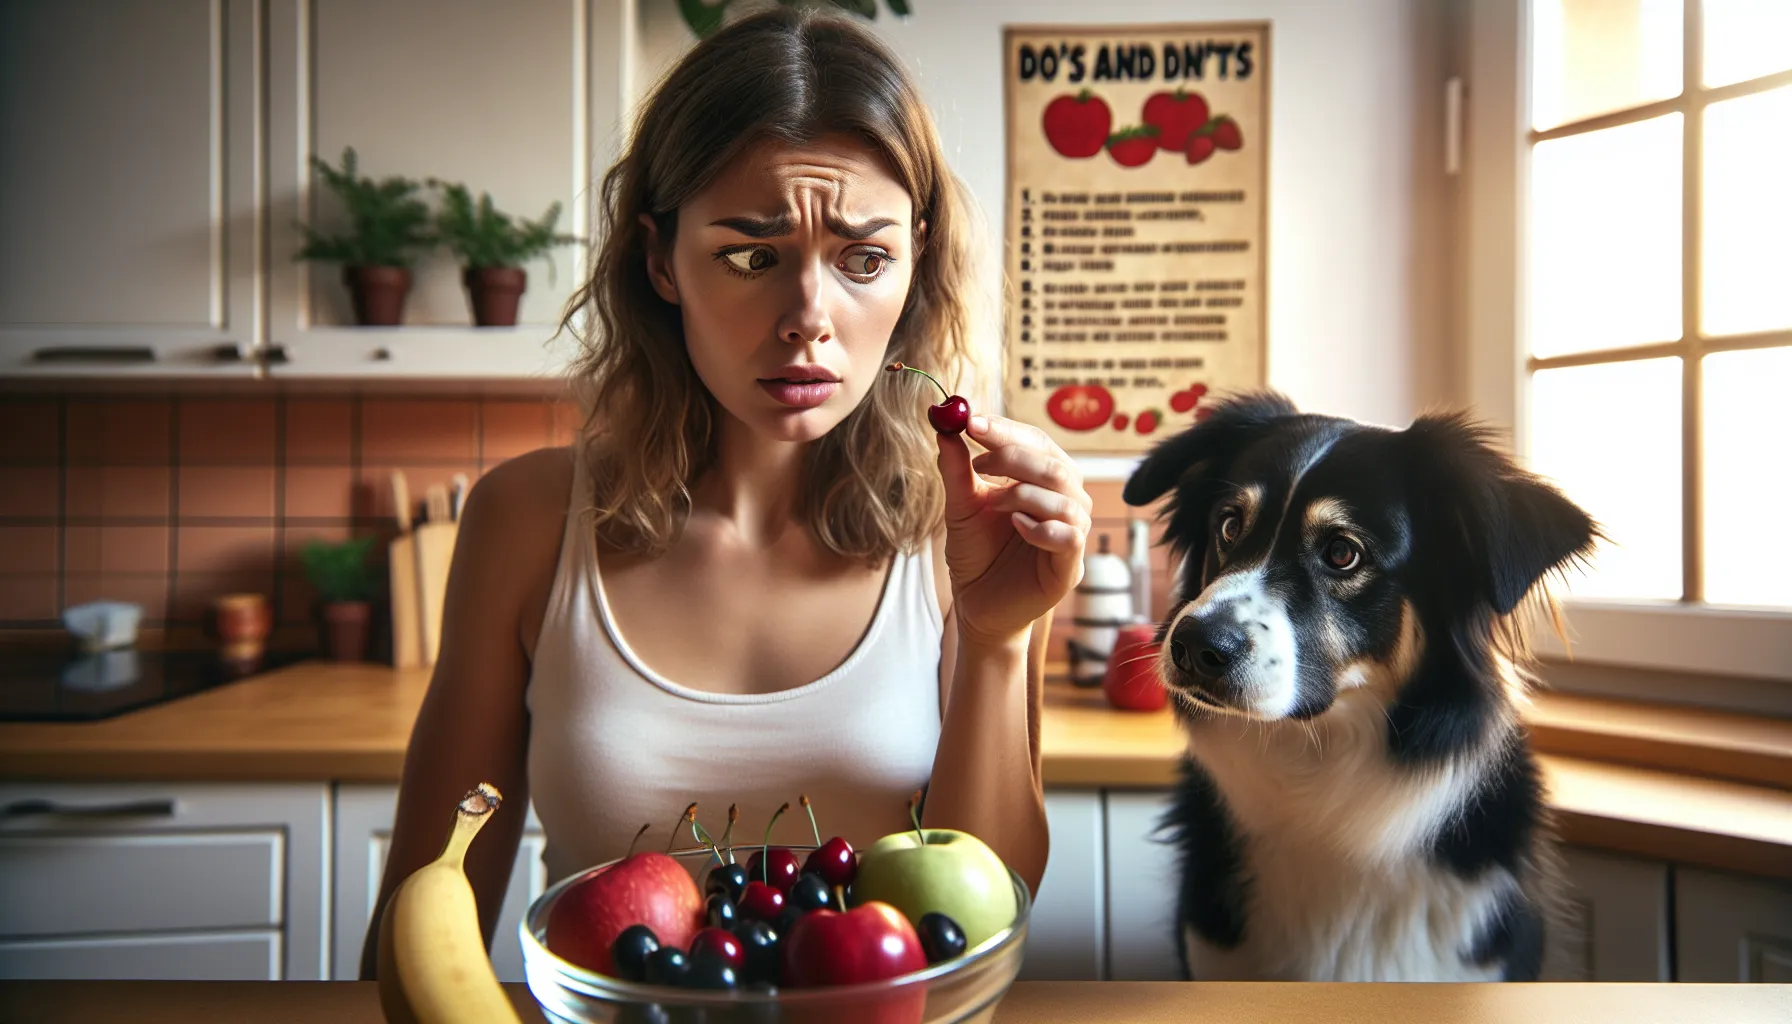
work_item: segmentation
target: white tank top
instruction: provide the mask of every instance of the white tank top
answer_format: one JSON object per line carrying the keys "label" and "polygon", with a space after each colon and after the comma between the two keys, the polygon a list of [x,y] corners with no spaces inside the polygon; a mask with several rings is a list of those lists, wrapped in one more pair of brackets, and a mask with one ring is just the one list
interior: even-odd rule
{"label": "white tank top", "polygon": [[[652,825],[636,849],[664,849],[682,810],[695,800],[702,826],[719,838],[731,803],[740,805],[736,844],[758,844],[771,815],[783,801],[792,804],[772,832],[772,844],[813,842],[798,794],[811,797],[823,840],[837,833],[861,849],[883,835],[908,828],[908,797],[928,781],[940,732],[939,674],[942,627],[930,549],[895,555],[872,621],[846,659],[823,677],[771,693],[742,695],[706,693],[661,676],[636,656],[622,636],[604,594],[589,517],[590,485],[584,458],[574,458],[577,466],[560,554],[525,696],[531,717],[527,766],[531,799],[544,831],[548,883],[591,865],[623,856],[643,823]],[[680,830],[677,846],[692,846],[688,826]],[[704,642],[694,628],[690,642]]]}

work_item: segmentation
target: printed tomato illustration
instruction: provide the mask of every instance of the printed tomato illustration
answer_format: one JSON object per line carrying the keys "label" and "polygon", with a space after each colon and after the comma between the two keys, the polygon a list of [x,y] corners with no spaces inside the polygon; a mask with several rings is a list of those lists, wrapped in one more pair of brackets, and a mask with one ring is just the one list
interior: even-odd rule
{"label": "printed tomato illustration", "polygon": [[1107,142],[1112,123],[1112,113],[1106,102],[1085,89],[1080,94],[1060,96],[1047,105],[1043,117],[1043,126],[1048,142],[1060,155],[1070,158],[1087,158],[1099,153]]}
{"label": "printed tomato illustration", "polygon": [[1203,162],[1216,151],[1216,143],[1212,135],[1197,135],[1188,140],[1186,152],[1186,159],[1188,164],[1193,165]]}
{"label": "printed tomato illustration", "polygon": [[1226,150],[1239,150],[1242,145],[1242,134],[1237,122],[1229,117],[1223,116],[1217,119],[1211,134],[1217,147]]}
{"label": "printed tomato illustration", "polygon": [[1094,429],[1107,422],[1114,411],[1114,398],[1104,386],[1097,384],[1059,386],[1047,399],[1046,410],[1053,422],[1066,430],[1085,431]]}
{"label": "printed tomato illustration", "polygon": [[1124,167],[1137,167],[1147,163],[1157,151],[1157,127],[1147,125],[1140,127],[1128,128],[1111,136],[1107,143],[1108,150],[1114,161]]}
{"label": "printed tomato illustration", "polygon": [[1209,122],[1209,106],[1200,94],[1179,89],[1173,93],[1167,91],[1155,93],[1146,100],[1142,113],[1144,123],[1158,128],[1158,146],[1164,150],[1180,152],[1187,148],[1190,136]]}
{"label": "printed tomato illustration", "polygon": [[1154,432],[1160,421],[1161,417],[1158,409],[1149,409],[1140,413],[1135,422],[1135,430],[1141,434],[1149,434]]}
{"label": "printed tomato illustration", "polygon": [[1124,431],[1128,424],[1129,418],[1127,414],[1122,412],[1115,414],[1112,420],[1112,425],[1115,430],[1120,431]]}

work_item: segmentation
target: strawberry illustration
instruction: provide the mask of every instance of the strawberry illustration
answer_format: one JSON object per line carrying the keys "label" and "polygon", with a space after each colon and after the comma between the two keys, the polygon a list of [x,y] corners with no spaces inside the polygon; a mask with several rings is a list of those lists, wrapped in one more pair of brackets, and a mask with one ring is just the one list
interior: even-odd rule
{"label": "strawberry illustration", "polygon": [[1186,152],[1186,159],[1188,164],[1195,165],[1204,161],[1216,151],[1216,143],[1212,135],[1195,135],[1188,140]]}
{"label": "strawberry illustration", "polygon": [[1155,93],[1146,100],[1141,114],[1145,124],[1159,128],[1158,143],[1161,149],[1180,152],[1186,148],[1190,136],[1209,121],[1209,106],[1202,96],[1179,88],[1173,93],[1165,91]]}
{"label": "strawberry illustration", "polygon": [[1143,411],[1139,414],[1135,422],[1135,430],[1141,434],[1149,434],[1155,431],[1161,419],[1161,414],[1159,410],[1154,408]]}
{"label": "strawberry illustration", "polygon": [[1087,158],[1099,153],[1107,142],[1112,122],[1112,113],[1106,102],[1086,89],[1075,95],[1060,96],[1047,105],[1043,117],[1043,127],[1048,142],[1061,155],[1068,158]]}
{"label": "strawberry illustration", "polygon": [[1137,167],[1146,164],[1158,150],[1157,140],[1158,128],[1150,125],[1129,127],[1109,137],[1107,145],[1110,156],[1123,167]]}
{"label": "strawberry illustration", "polygon": [[1115,414],[1113,418],[1112,423],[1113,428],[1118,431],[1124,431],[1128,424],[1129,418],[1125,412]]}
{"label": "strawberry illustration", "polygon": [[1239,150],[1242,145],[1242,134],[1237,122],[1229,117],[1220,116],[1213,126],[1212,135],[1216,146],[1221,149],[1228,150]]}

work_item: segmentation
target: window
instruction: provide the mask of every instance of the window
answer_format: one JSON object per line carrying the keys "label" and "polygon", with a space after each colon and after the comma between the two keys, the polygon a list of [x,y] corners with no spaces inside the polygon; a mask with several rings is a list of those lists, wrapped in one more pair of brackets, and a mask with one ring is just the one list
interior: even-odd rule
{"label": "window", "polygon": [[[1530,467],[1555,481],[1607,528],[1592,571],[1569,580],[1570,620],[1584,636],[1576,656],[1636,665],[1792,679],[1792,221],[1792,3],[1781,0],[1534,0],[1528,5],[1472,5],[1470,17],[1469,246],[1469,291],[1471,396],[1491,419],[1509,424]],[[1483,327],[1474,318],[1504,301],[1508,313]]]}

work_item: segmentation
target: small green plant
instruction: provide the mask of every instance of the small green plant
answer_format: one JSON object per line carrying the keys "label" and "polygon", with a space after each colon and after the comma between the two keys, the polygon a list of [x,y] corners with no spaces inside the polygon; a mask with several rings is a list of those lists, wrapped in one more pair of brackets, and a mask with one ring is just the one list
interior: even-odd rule
{"label": "small green plant", "polygon": [[[705,38],[721,27],[725,19],[725,10],[733,0],[676,0],[682,16],[693,32],[700,38]],[[777,0],[785,6],[820,6],[827,4],[867,19],[875,19],[878,11],[876,0]],[[911,12],[908,0],[884,0],[891,12],[899,17],[907,17]]]}
{"label": "small green plant", "polygon": [[301,556],[306,577],[325,603],[369,600],[374,595],[375,576],[367,564],[366,556],[375,538],[367,536],[334,543],[314,539],[306,543]]}
{"label": "small green plant", "polygon": [[436,241],[429,231],[430,213],[426,203],[415,195],[421,184],[399,175],[377,180],[359,176],[355,149],[345,146],[340,169],[332,166],[313,155],[310,162],[325,185],[340,198],[349,216],[351,228],[346,234],[326,235],[303,223],[294,223],[307,240],[294,259],[339,263],[353,267],[387,266],[407,267]]}
{"label": "small green plant", "polygon": [[541,218],[534,221],[512,217],[496,209],[489,193],[482,192],[476,202],[465,184],[445,182],[432,178],[428,184],[440,190],[442,199],[435,221],[436,234],[441,243],[451,250],[462,265],[470,269],[519,267],[561,245],[581,241],[577,236],[556,233],[554,229],[562,208],[559,202],[551,203]]}

